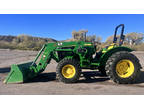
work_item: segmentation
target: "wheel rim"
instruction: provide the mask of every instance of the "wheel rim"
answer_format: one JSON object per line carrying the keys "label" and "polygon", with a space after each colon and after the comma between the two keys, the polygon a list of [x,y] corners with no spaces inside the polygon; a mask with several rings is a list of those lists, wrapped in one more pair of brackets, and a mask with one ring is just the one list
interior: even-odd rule
{"label": "wheel rim", "polygon": [[122,78],[127,78],[131,76],[134,72],[134,63],[133,65],[132,61],[125,59],[127,60],[122,60],[117,63],[116,67],[116,71],[118,75]]}
{"label": "wheel rim", "polygon": [[62,69],[62,75],[66,78],[73,78],[76,72],[75,67],[73,65],[67,64],[69,65],[65,65]]}

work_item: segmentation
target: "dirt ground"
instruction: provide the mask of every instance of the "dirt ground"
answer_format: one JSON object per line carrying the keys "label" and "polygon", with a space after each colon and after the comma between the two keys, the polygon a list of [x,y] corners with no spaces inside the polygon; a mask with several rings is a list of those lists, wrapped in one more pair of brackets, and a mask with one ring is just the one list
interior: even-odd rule
{"label": "dirt ground", "polygon": [[143,67],[140,79],[139,80],[136,84],[123,85],[119,85],[114,83],[106,77],[101,77],[99,72],[95,71],[85,70],[82,75],[78,83],[72,84],[66,84],[59,82],[55,79],[56,75],[55,73],[57,64],[53,60],[47,67],[45,71],[29,82],[21,84],[3,84],[4,79],[7,75],[10,70],[11,63],[12,64],[17,64],[25,62],[34,60],[35,57],[38,52],[30,51],[7,50],[5,50],[1,49],[0,52],[0,94],[3,95],[71,95],[75,94],[80,95],[112,95],[116,94],[121,95],[129,95],[140,94],[144,94],[144,52],[133,52],[139,59],[142,66]]}

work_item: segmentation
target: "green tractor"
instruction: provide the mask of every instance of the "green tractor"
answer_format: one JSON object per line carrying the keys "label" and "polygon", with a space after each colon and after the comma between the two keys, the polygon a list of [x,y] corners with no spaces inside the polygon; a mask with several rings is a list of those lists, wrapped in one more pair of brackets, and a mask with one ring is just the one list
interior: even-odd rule
{"label": "green tractor", "polygon": [[[20,64],[13,64],[11,67],[11,71],[8,75],[4,81],[4,83],[21,83],[26,82],[45,70],[46,66],[50,63],[51,59],[55,60],[58,64],[56,70],[57,77],[61,82],[68,83],[74,83],[78,81],[81,75],[81,70],[84,69],[98,70],[104,75],[106,75],[112,80],[116,83],[122,84],[126,84],[135,83],[135,81],[139,78],[141,66],[137,57],[131,53],[133,50],[129,48],[123,46],[122,47],[125,36],[123,35],[124,29],[124,25],[122,24],[118,26],[117,26],[115,30],[113,44],[112,44],[105,48],[101,49],[101,51],[97,52],[96,45],[92,42],[87,42],[86,40],[86,36],[84,36],[82,41],[61,42],[53,43],[49,43],[45,44],[39,52],[34,61],[26,63]],[[117,33],[117,32],[120,27],[121,29],[121,33],[119,38],[118,40]]]}

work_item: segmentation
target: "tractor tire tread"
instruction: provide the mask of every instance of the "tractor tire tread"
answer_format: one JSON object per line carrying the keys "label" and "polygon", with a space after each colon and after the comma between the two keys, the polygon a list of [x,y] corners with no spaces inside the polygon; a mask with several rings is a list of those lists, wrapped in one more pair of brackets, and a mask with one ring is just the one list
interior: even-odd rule
{"label": "tractor tire tread", "polygon": [[[78,81],[81,74],[81,70],[79,62],[77,60],[70,58],[65,58],[61,60],[58,64],[56,70],[56,79],[61,82],[68,83],[76,83]],[[75,66],[76,68],[76,76],[75,74],[74,78],[68,79],[64,78],[62,74],[61,75],[61,70],[63,66],[65,63],[69,63]]]}
{"label": "tractor tire tread", "polygon": [[[120,51],[115,53],[108,59],[108,61],[106,63],[105,69],[108,76],[108,77],[116,83],[121,84],[131,84],[136,82],[139,77],[140,73],[140,70],[141,66],[137,57],[133,54],[129,52],[125,51]],[[132,76],[129,77],[124,79],[117,76],[119,75],[116,75],[116,71],[113,69],[115,64],[114,64],[116,60],[121,59],[119,58],[123,58],[125,57],[131,59],[133,59],[134,62],[133,62],[135,66],[135,70]]]}

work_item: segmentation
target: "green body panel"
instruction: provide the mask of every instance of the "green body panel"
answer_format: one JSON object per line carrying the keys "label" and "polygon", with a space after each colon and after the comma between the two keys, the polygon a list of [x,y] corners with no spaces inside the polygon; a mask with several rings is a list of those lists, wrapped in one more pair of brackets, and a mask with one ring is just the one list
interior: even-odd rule
{"label": "green body panel", "polygon": [[[127,47],[121,46],[117,46],[113,47],[113,48],[108,50],[104,48],[101,52],[102,52],[102,54],[100,58],[99,57],[99,61],[100,65],[98,66],[105,66],[106,63],[109,57],[113,54],[120,51],[126,51],[130,52],[133,51],[133,50]],[[103,52],[103,50],[104,50],[104,51]],[[106,53],[103,53],[104,52]]]}
{"label": "green body panel", "polygon": [[57,62],[58,62],[65,58],[73,58],[79,61],[82,69],[97,69],[99,66],[104,65],[108,58],[114,53],[120,51],[132,51],[131,49],[124,47],[115,47],[111,49],[107,50],[106,48],[100,51],[98,55],[100,56],[97,56],[93,57],[93,53],[94,55],[96,52],[96,47],[90,42],[78,41],[74,41],[76,42],[67,42],[49,43],[45,44],[39,52],[36,57],[34,61],[32,62],[21,64],[15,64],[11,66],[11,71],[5,80],[4,83],[20,83],[25,82],[30,79],[36,76],[40,73],[44,71],[47,65],[50,63],[51,59],[53,59]]}

